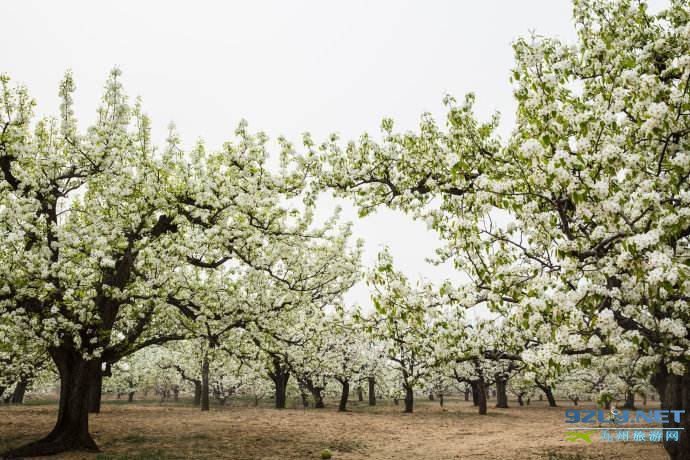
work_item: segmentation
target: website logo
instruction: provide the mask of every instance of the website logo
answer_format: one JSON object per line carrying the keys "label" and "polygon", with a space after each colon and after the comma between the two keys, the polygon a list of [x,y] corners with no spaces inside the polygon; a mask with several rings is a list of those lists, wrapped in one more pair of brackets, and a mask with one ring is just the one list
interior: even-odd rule
{"label": "website logo", "polygon": [[[581,425],[567,427],[565,440],[571,442],[583,441],[590,444],[594,435],[599,434],[599,440],[607,442],[620,441],[649,442],[675,442],[679,441],[684,428],[679,426],[682,418],[685,414],[685,410],[620,410],[613,408],[609,411],[601,410],[565,410],[565,423],[570,425],[577,424]],[[643,426],[653,424],[671,424],[671,427]]]}

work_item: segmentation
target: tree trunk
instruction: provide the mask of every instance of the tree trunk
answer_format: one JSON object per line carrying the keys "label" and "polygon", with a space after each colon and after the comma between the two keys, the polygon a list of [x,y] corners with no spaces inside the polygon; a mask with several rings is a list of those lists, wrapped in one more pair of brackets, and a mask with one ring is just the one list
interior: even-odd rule
{"label": "tree trunk", "polygon": [[194,383],[194,391],[193,402],[194,406],[200,406],[201,402],[201,389],[202,385],[200,380],[196,380],[192,383]]}
{"label": "tree trunk", "polygon": [[301,390],[300,393],[304,409],[309,407],[308,396],[304,389],[299,389]]}
{"label": "tree trunk", "polygon": [[480,398],[478,386],[478,382],[472,382],[471,385],[471,389],[473,404],[473,406],[479,406],[480,402]]}
{"label": "tree trunk", "polygon": [[524,403],[522,394],[518,394],[517,397],[517,401],[519,405],[520,406],[524,406]]}
{"label": "tree trunk", "polygon": [[207,411],[210,409],[209,394],[209,375],[210,371],[208,358],[205,354],[202,363],[202,372],[201,395],[201,411]]}
{"label": "tree trunk", "polygon": [[466,388],[464,391],[464,401],[469,401],[469,396],[470,392],[469,388]]}
{"label": "tree trunk", "polygon": [[487,394],[488,392],[484,381],[483,379],[476,382],[478,402],[479,415],[487,415]]}
{"label": "tree trunk", "polygon": [[444,395],[443,393],[439,393],[438,398],[439,396],[439,403],[441,408],[445,407],[444,406]]}
{"label": "tree trunk", "polygon": [[635,408],[635,395],[633,391],[632,390],[628,390],[627,392],[626,390],[626,398],[623,407],[625,409],[629,409],[634,410]]}
{"label": "tree trunk", "polygon": [[318,409],[324,408],[325,407],[323,399],[322,390],[318,388],[311,388],[310,391],[314,400],[314,407]]}
{"label": "tree trunk", "polygon": [[100,413],[101,407],[102,385],[103,376],[100,363],[99,365],[93,372],[90,376],[89,401],[89,413]]}
{"label": "tree trunk", "polygon": [[358,386],[357,389],[358,401],[361,402],[363,401],[363,390],[361,386]]}
{"label": "tree trunk", "polygon": [[[685,411],[684,415],[670,413],[669,422],[663,424],[664,431],[664,447],[671,460],[690,460],[690,406],[690,373],[687,369],[685,374],[681,376],[668,373],[666,366],[661,366],[651,380],[659,395],[662,410],[677,411]],[[666,439],[671,433],[678,433],[678,441]],[[672,432],[673,428],[680,430]]]}
{"label": "tree trunk", "polygon": [[280,361],[274,358],[273,365],[273,370],[268,374],[275,386],[275,407],[278,409],[284,409],[286,406],[286,394],[290,373],[282,366]]}
{"label": "tree trunk", "polygon": [[29,381],[27,378],[22,378],[17,384],[13,393],[11,401],[14,404],[23,404],[25,394]]}
{"label": "tree trunk", "polygon": [[434,401],[435,399],[434,395],[433,393],[429,393],[428,397],[429,401]]}
{"label": "tree trunk", "polygon": [[487,391],[486,386],[483,379],[478,380],[471,382],[471,388],[473,400],[473,405],[478,407],[479,414],[484,415],[487,413]]}
{"label": "tree trunk", "polygon": [[553,392],[550,386],[543,386],[542,389],[544,392],[545,396],[546,396],[550,407],[557,407],[557,405],[554,397]]}
{"label": "tree trunk", "polygon": [[404,413],[411,413],[413,412],[414,400],[414,395],[412,387],[406,387],[405,390],[405,400],[404,398],[405,406]]}
{"label": "tree trunk", "polygon": [[176,403],[179,399],[179,388],[180,387],[177,386],[173,387],[173,394],[174,400]]}
{"label": "tree trunk", "polygon": [[399,402],[398,398],[393,398],[394,405],[398,406],[397,405],[399,404]]}
{"label": "tree trunk", "polygon": [[134,391],[130,391],[128,394],[128,402],[132,402],[134,398],[135,393]]}
{"label": "tree trunk", "polygon": [[81,353],[66,347],[50,349],[50,353],[59,372],[61,385],[58,417],[55,427],[45,438],[1,454],[0,458],[7,459],[16,459],[24,457],[45,456],[72,450],[83,450],[98,451],[97,446],[89,432],[88,423],[88,399],[83,396],[88,395],[89,387],[89,377],[95,366],[101,365],[98,361],[85,361],[82,357]]}
{"label": "tree trunk", "polygon": [[504,377],[497,377],[496,382],[496,389],[497,399],[496,408],[508,408],[507,385],[507,379]]}
{"label": "tree trunk", "polygon": [[342,386],[342,390],[338,410],[340,412],[345,412],[347,409],[347,404],[349,396],[350,385],[348,379],[339,380]]}
{"label": "tree trunk", "polygon": [[367,378],[368,384],[368,395],[369,405],[371,406],[375,406],[376,404],[375,383],[375,377],[371,376]]}

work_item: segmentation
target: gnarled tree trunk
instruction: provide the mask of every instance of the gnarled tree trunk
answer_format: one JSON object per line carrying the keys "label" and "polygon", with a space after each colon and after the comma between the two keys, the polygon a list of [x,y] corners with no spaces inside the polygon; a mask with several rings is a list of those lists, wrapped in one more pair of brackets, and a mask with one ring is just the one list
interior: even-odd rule
{"label": "gnarled tree trunk", "polygon": [[[541,389],[546,397],[550,407],[557,407],[557,406],[553,392],[550,386],[543,384],[537,382],[536,385],[539,389]],[[540,394],[539,398],[540,402],[542,400],[542,396]]]}
{"label": "gnarled tree trunk", "polygon": [[205,355],[202,362],[202,372],[201,395],[201,411],[207,411],[210,409],[209,392],[209,377],[210,369],[208,357],[209,356]]}
{"label": "gnarled tree trunk", "polygon": [[338,379],[342,387],[341,396],[339,403],[338,412],[345,412],[347,409],[347,404],[349,396],[350,386],[348,379]]}
{"label": "gnarled tree trunk", "polygon": [[375,383],[375,377],[371,376],[367,377],[368,385],[368,402],[370,406],[375,406],[376,404]]}
{"label": "gnarled tree trunk", "polygon": [[275,407],[278,409],[284,409],[286,406],[286,392],[290,374],[286,367],[281,364],[280,360],[274,358],[273,363],[273,369],[268,374],[275,386]]}
{"label": "gnarled tree trunk", "polygon": [[65,347],[51,349],[50,353],[59,372],[61,385],[60,390],[60,398],[57,422],[52,431],[44,438],[1,454],[0,458],[7,459],[51,455],[70,450],[86,450],[97,451],[97,446],[89,432],[88,421],[88,408],[89,398],[84,396],[89,394],[90,375],[95,366],[100,366],[100,361],[85,361],[78,351]]}
{"label": "gnarled tree trunk", "polygon": [[471,383],[474,402],[474,406],[478,406],[479,414],[484,416],[487,412],[487,391],[485,383],[483,379],[472,381]]}
{"label": "gnarled tree trunk", "polygon": [[[686,371],[684,375],[680,376],[669,373],[665,366],[660,366],[660,368],[652,378],[652,383],[659,394],[662,410],[677,411],[685,411],[684,415],[680,413],[678,419],[672,412],[669,418],[669,422],[663,424],[664,431],[664,446],[671,460],[690,460],[690,372]],[[673,429],[678,429],[678,441],[672,440],[666,438]]]}
{"label": "gnarled tree trunk", "polygon": [[473,406],[479,406],[480,404],[480,399],[478,387],[476,382],[472,382],[471,385],[471,390],[472,396]]}
{"label": "gnarled tree trunk", "polygon": [[102,383],[103,377],[100,364],[96,367],[89,377],[90,380],[88,397],[89,395],[89,413],[100,413],[101,408],[102,390]]}
{"label": "gnarled tree trunk", "polygon": [[11,403],[16,404],[23,404],[24,400],[25,393],[29,382],[28,378],[22,378],[17,384],[14,391],[12,396]]}
{"label": "gnarled tree trunk", "polygon": [[546,396],[550,407],[557,407],[557,405],[551,387],[547,386],[546,385],[543,389],[543,390]]}
{"label": "gnarled tree trunk", "polygon": [[508,408],[507,385],[507,379],[503,376],[496,376],[496,391],[497,399],[496,408]]}
{"label": "gnarled tree trunk", "polygon": [[404,398],[405,406],[404,413],[411,413],[413,412],[414,402],[414,397],[413,388],[409,386],[405,388],[405,400]]}
{"label": "gnarled tree trunk", "polygon": [[325,407],[323,399],[322,390],[323,389],[317,388],[310,388],[310,391],[314,400],[314,407],[318,409],[320,409]]}

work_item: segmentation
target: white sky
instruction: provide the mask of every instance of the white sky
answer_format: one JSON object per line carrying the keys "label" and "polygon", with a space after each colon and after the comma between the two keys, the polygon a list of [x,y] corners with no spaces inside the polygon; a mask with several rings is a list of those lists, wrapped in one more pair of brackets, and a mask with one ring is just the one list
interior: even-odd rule
{"label": "white sky", "polygon": [[[502,134],[509,133],[515,108],[508,79],[513,60],[511,42],[531,31],[573,42],[575,36],[571,21],[571,6],[569,0],[390,1],[166,1],[21,1],[0,2],[3,41],[0,71],[26,84],[38,103],[38,114],[58,113],[57,85],[66,69],[72,68],[77,85],[76,112],[84,127],[93,117],[107,73],[115,64],[123,70],[126,90],[133,97],[141,94],[157,139],[163,141],[168,123],[173,120],[189,145],[201,136],[212,149],[229,139],[240,118],[248,119],[251,129],[265,131],[272,139],[282,134],[298,144],[301,132],[310,131],[317,141],[336,130],[347,140],[367,131],[376,134],[382,117],[394,117],[398,129],[414,129],[421,113],[428,110],[440,121],[444,114],[441,99],[446,92],[460,99],[468,91],[476,92],[479,115],[488,115],[497,110],[502,113]],[[431,267],[423,261],[439,243],[425,225],[393,212],[386,211],[355,223],[355,235],[366,239],[365,263],[371,263],[384,243],[389,245],[399,267],[414,278],[421,276],[434,280],[459,277],[447,267]],[[368,303],[368,292],[360,285],[347,297],[350,302]],[[353,220],[357,218],[351,209],[344,216]]]}

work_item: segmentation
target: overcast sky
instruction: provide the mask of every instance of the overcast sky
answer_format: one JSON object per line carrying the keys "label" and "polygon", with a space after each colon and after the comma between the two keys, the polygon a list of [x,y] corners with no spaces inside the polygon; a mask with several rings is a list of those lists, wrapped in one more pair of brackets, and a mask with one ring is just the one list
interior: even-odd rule
{"label": "overcast sky", "polygon": [[[318,141],[334,130],[347,139],[356,137],[365,130],[376,134],[382,117],[393,117],[399,129],[414,129],[422,112],[429,111],[440,120],[443,116],[442,97],[448,93],[460,98],[467,92],[476,92],[478,113],[485,116],[497,110],[502,113],[501,133],[509,133],[515,108],[508,79],[513,60],[511,42],[531,32],[574,41],[569,0],[474,1],[246,1],[242,2],[166,1],[21,1],[0,2],[3,41],[0,70],[26,84],[38,102],[38,114],[54,114],[58,111],[57,84],[66,69],[72,68],[77,85],[76,112],[83,125],[92,120],[108,70],[117,65],[123,70],[125,86],[130,96],[143,96],[145,109],[152,118],[155,139],[164,139],[168,122],[174,121],[188,145],[202,137],[212,149],[231,137],[238,120],[247,119],[252,129],[265,131],[272,138],[283,135],[297,143],[301,133],[309,130]],[[355,223],[355,233],[366,240],[365,262],[369,264],[383,245],[389,245],[398,265],[413,278],[421,276],[434,280],[457,277],[449,268],[428,266],[424,261],[439,243],[424,225],[397,213],[383,212]],[[369,302],[366,290],[360,286],[347,297],[350,302]],[[345,216],[355,219],[351,210]]]}

